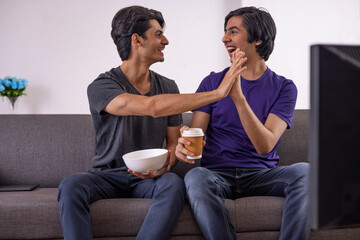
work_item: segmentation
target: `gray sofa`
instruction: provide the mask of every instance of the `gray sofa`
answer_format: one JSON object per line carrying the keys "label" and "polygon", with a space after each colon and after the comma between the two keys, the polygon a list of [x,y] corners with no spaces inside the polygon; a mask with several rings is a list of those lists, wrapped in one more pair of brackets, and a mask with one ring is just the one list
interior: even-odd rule
{"label": "gray sofa", "polygon": [[[59,209],[57,199],[57,188],[60,182],[67,176],[74,173],[88,170],[94,155],[95,138],[91,115],[0,115],[0,185],[25,184],[40,184],[40,187],[32,191],[16,192],[0,192],[0,239],[62,239],[62,232],[59,217]],[[277,239],[279,235],[284,198],[278,197],[249,197],[235,200],[226,200],[226,204],[230,212],[239,239]],[[97,239],[134,239],[140,227],[147,212],[151,199],[109,199],[95,202],[91,206],[91,216],[93,236]],[[280,166],[307,160],[307,142],[309,110],[296,110],[293,120],[293,127],[285,132],[278,151],[281,159]],[[171,239],[203,239],[188,205],[186,205],[172,233]],[[312,231],[310,239],[360,239],[360,228],[347,228],[343,229],[320,230]],[[172,170],[183,177],[192,165],[180,163]],[[184,113],[184,123],[189,124],[191,117],[191,113]]]}

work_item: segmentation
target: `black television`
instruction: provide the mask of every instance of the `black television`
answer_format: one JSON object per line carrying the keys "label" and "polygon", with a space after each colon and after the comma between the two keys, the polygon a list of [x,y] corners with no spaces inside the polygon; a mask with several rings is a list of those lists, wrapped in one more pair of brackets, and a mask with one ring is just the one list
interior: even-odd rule
{"label": "black television", "polygon": [[310,107],[309,151],[308,155],[310,166],[310,198],[312,229],[318,229],[344,227],[360,224],[360,46],[338,45],[312,45],[310,60],[311,64]]}

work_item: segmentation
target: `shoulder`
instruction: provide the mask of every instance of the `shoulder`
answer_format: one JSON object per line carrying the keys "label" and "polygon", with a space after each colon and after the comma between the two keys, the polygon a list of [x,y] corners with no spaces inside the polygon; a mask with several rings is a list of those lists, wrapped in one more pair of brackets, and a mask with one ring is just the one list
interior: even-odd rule
{"label": "shoulder", "polygon": [[285,91],[289,91],[295,93],[293,94],[297,94],[297,88],[295,84],[292,80],[285,77],[281,75],[279,75],[272,71],[273,70],[268,69],[269,72],[269,76],[273,84],[278,86],[282,92]]}
{"label": "shoulder", "polygon": [[221,82],[224,77],[228,71],[229,69],[229,67],[228,67],[223,70],[219,72],[215,72],[213,71],[204,79],[208,79],[208,81],[215,82]]}
{"label": "shoulder", "polygon": [[156,83],[157,84],[163,89],[168,92],[168,91],[171,93],[178,93],[178,87],[175,81],[166,77],[151,70],[150,69],[151,77]]}
{"label": "shoulder", "polygon": [[119,68],[112,68],[110,70],[100,74],[99,75],[95,80],[88,85],[88,91],[95,89],[96,89],[111,85],[118,86],[123,84],[120,83],[124,82],[122,80],[121,72],[118,71]]}
{"label": "shoulder", "polygon": [[112,82],[117,79],[116,70],[117,69],[113,68],[112,69],[103,73],[99,74],[99,76],[89,84],[89,87],[95,85],[99,84],[100,83],[108,82]]}
{"label": "shoulder", "polygon": [[226,74],[229,69],[229,67],[228,67],[223,70],[219,72],[210,72],[210,74],[203,79],[200,85],[200,86],[204,87],[208,90],[212,90],[217,88],[220,84]]}

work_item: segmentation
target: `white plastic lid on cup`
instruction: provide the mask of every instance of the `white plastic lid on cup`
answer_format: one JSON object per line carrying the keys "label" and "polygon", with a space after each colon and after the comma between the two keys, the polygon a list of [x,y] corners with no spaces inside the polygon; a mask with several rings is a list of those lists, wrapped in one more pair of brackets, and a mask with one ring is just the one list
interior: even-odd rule
{"label": "white plastic lid on cup", "polygon": [[188,130],[184,130],[182,134],[183,137],[193,137],[204,136],[204,134],[202,128],[189,128]]}

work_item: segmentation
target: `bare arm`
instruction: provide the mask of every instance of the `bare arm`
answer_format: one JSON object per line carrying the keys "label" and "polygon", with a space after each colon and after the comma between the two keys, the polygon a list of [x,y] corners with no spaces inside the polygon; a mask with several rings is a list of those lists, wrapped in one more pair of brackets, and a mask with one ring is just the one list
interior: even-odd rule
{"label": "bare arm", "polygon": [[247,60],[241,56],[234,54],[232,65],[218,88],[212,91],[192,94],[162,94],[149,97],[145,96],[130,94],[127,93],[119,95],[112,100],[104,109],[108,113],[121,116],[130,115],[135,115],[142,116],[146,115],[156,117],[172,115],[192,110],[205,105],[219,100],[227,96],[237,77],[244,69],[241,65]]}
{"label": "bare arm", "polygon": [[120,116],[131,115],[144,116],[146,115],[154,117],[159,117],[163,116],[172,115],[184,112],[194,109],[218,100],[224,97],[223,94],[219,93],[215,90],[211,92],[204,92],[200,94],[162,94],[149,97],[127,93],[119,95],[112,100],[105,108],[104,110],[109,113]]}
{"label": "bare arm", "polygon": [[193,128],[202,128],[204,133],[206,133],[207,129],[210,119],[210,114],[200,111],[194,111],[193,114],[193,116],[190,127]]}
{"label": "bare arm", "polygon": [[269,153],[275,146],[281,136],[285,130],[287,126],[286,122],[279,117],[275,115],[270,113],[263,125],[252,110],[245,99],[245,98],[232,97],[234,102],[237,109],[240,120],[250,140],[254,146],[258,154],[263,155]]}
{"label": "bare arm", "polygon": [[169,170],[174,166],[177,161],[175,154],[176,147],[178,140],[178,139],[180,136],[180,126],[175,126],[177,127],[168,127],[167,132],[167,137],[166,142],[167,140],[167,144],[166,148],[169,150],[171,150],[170,163],[168,169]]}
{"label": "bare arm", "polygon": [[263,155],[269,153],[275,146],[281,136],[285,130],[287,126],[286,122],[279,117],[275,115],[270,113],[265,122],[265,124],[262,124],[250,107],[242,91],[241,86],[241,80],[240,75],[236,80],[229,94],[231,97],[237,109],[240,120],[250,140],[254,146],[258,154]]}

